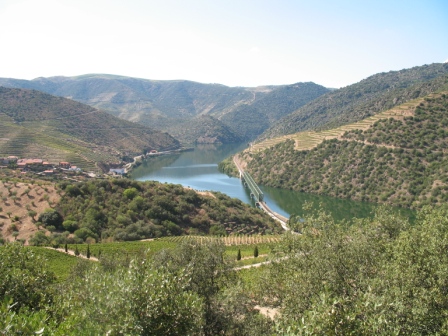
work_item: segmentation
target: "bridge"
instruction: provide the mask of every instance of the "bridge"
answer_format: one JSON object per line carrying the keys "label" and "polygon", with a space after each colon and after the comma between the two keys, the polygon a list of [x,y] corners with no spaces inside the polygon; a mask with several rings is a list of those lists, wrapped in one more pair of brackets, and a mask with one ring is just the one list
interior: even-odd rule
{"label": "bridge", "polygon": [[243,171],[240,177],[244,185],[248,187],[251,191],[251,195],[256,201],[261,202],[263,201],[264,194],[263,193],[248,172]]}
{"label": "bridge", "polygon": [[233,162],[239,171],[240,177],[244,185],[248,187],[251,192],[251,196],[255,198],[257,206],[265,212],[272,218],[280,223],[283,229],[287,231],[290,230],[287,224],[288,219],[285,217],[271,210],[268,206],[264,201],[264,194],[255,182],[249,173],[244,171],[239,163],[239,159],[236,154],[233,158]]}

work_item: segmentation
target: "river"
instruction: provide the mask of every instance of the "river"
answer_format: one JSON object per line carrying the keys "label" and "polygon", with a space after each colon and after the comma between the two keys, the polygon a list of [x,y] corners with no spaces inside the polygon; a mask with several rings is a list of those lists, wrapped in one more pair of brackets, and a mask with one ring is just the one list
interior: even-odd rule
{"label": "river", "polygon": [[[218,171],[218,163],[224,159],[244,149],[246,144],[239,145],[203,145],[195,147],[195,150],[181,153],[152,157],[146,160],[139,166],[132,171],[132,178],[141,181],[151,180],[166,183],[180,184],[198,190],[205,190],[218,191],[241,200],[246,203],[254,205],[249,192],[242,184],[238,178],[230,177]],[[303,204],[307,202],[312,203],[309,212],[314,212],[321,207],[325,211],[331,214],[335,220],[371,217],[377,205],[371,203],[359,202],[331,197],[302,193],[284,189],[260,186],[264,194],[264,200],[272,210],[288,217],[292,214],[303,216],[308,213],[302,209]],[[395,209],[411,218],[415,215],[409,210],[404,209]]]}

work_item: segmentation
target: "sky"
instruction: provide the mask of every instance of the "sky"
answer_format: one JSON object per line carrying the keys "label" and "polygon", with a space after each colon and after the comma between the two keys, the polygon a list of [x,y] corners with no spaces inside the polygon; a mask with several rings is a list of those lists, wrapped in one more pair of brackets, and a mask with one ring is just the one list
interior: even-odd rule
{"label": "sky", "polygon": [[217,83],[229,86],[242,86],[279,85],[310,81],[332,88],[344,87],[377,73],[448,61],[448,0],[442,0],[305,0],[46,0],[0,0],[0,77],[27,79],[55,76],[74,76],[92,73],[103,73],[158,80],[172,80],[183,79],[206,83]]}

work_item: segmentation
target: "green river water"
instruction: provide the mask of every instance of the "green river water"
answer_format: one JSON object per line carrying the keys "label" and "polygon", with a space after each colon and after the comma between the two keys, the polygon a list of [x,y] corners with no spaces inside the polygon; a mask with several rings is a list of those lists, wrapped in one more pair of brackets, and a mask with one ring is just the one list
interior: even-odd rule
{"label": "green river water", "polygon": [[[146,160],[132,172],[132,178],[141,181],[152,180],[162,182],[178,184],[198,190],[205,190],[218,191],[240,199],[245,203],[253,204],[248,190],[244,188],[240,180],[226,175],[218,171],[218,163],[227,157],[245,148],[246,144],[239,145],[204,145],[195,147],[194,151],[190,151],[181,153],[152,157]],[[287,217],[293,214],[303,216],[307,213],[301,207],[307,202],[312,204],[310,211],[316,211],[320,207],[333,216],[336,220],[371,217],[373,212],[378,205],[330,197],[297,192],[285,189],[260,186],[264,194],[264,199],[271,209]],[[407,209],[394,209],[408,217],[413,218],[414,213]]]}

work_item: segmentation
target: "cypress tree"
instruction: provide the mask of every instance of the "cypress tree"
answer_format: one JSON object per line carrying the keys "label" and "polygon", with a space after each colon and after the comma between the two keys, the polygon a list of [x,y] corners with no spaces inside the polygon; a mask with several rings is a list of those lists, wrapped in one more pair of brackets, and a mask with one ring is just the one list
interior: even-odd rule
{"label": "cypress tree", "polygon": [[75,249],[74,254],[77,256],[79,256],[80,252],[79,253],[78,247],[79,246],[75,245]]}
{"label": "cypress tree", "polygon": [[90,244],[88,244],[87,249],[86,255],[87,259],[90,259]]}
{"label": "cypress tree", "polygon": [[239,248],[238,250],[237,259],[238,261],[241,260],[241,252]]}
{"label": "cypress tree", "polygon": [[255,245],[254,252],[254,258],[257,258],[259,254],[258,249],[257,245],[256,247]]}
{"label": "cypress tree", "polygon": [[68,247],[66,242],[64,248],[65,246],[65,251],[67,254],[68,250]]}

